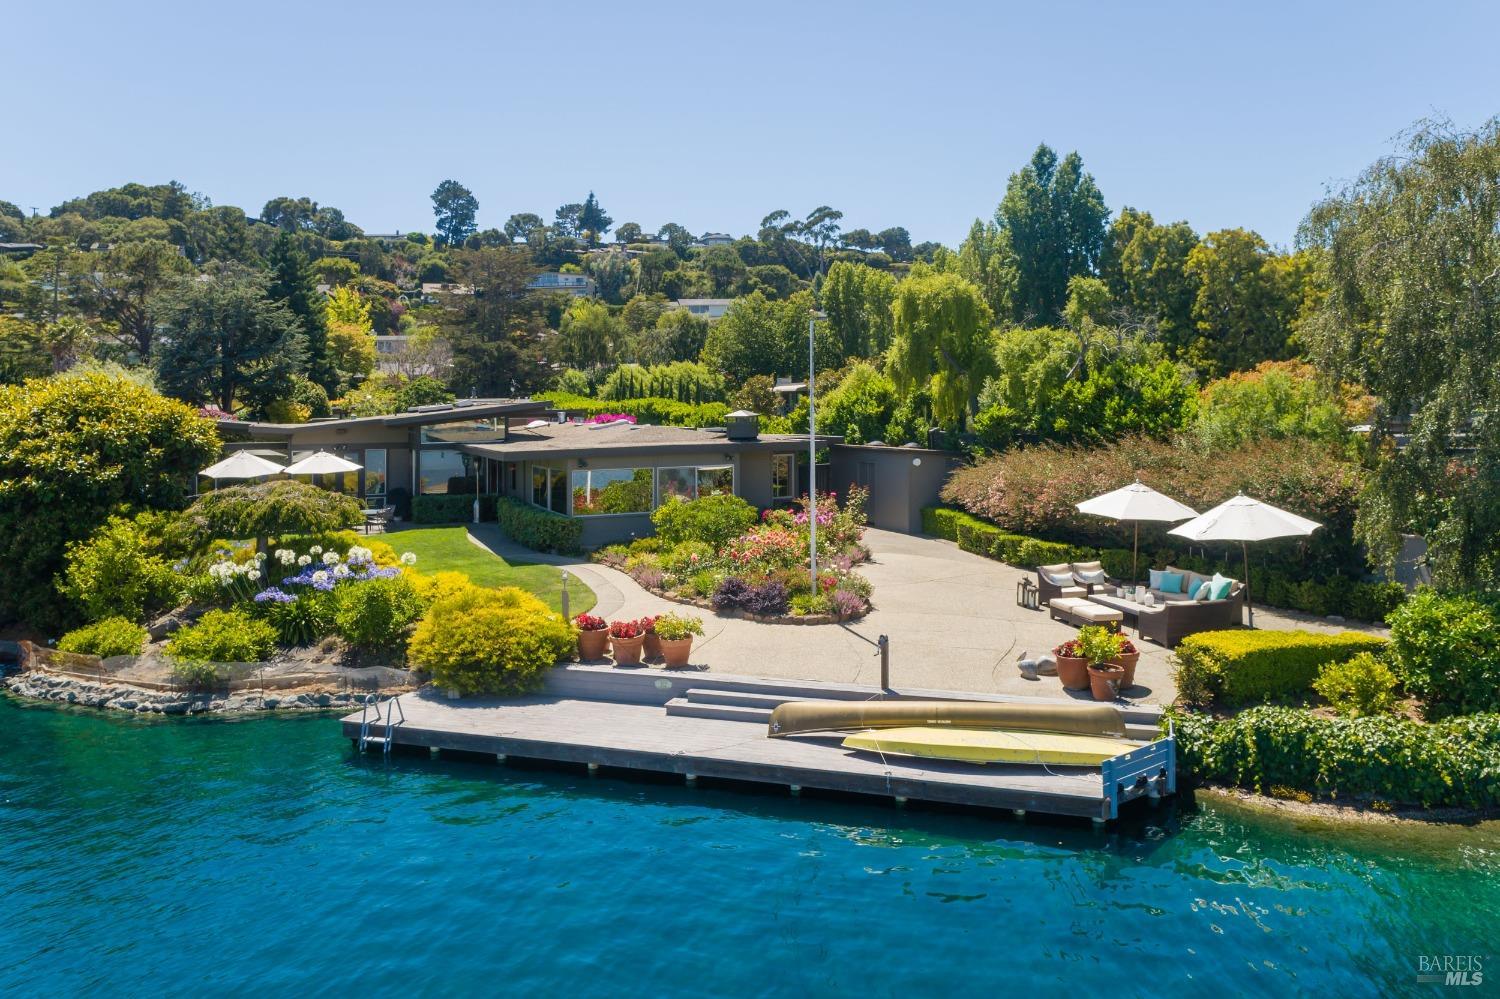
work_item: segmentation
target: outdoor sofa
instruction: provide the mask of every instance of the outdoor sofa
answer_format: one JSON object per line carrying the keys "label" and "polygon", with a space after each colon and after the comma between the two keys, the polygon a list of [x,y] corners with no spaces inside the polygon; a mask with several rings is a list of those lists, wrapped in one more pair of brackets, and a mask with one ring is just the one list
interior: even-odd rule
{"label": "outdoor sofa", "polygon": [[1085,597],[1090,593],[1114,583],[1107,575],[1099,561],[1083,563],[1062,563],[1041,566],[1037,568],[1039,605],[1048,605],[1053,598]]}
{"label": "outdoor sofa", "polygon": [[[1183,637],[1199,632],[1232,628],[1241,624],[1241,606],[1244,600],[1244,583],[1231,579],[1229,593],[1224,598],[1199,600],[1194,597],[1204,582],[1211,581],[1211,577],[1168,566],[1164,572],[1180,574],[1183,578],[1182,592],[1174,593],[1151,589],[1156,604],[1151,607],[1140,606],[1136,613],[1139,636],[1173,649]],[[1153,580],[1161,578],[1159,573],[1153,575]]]}

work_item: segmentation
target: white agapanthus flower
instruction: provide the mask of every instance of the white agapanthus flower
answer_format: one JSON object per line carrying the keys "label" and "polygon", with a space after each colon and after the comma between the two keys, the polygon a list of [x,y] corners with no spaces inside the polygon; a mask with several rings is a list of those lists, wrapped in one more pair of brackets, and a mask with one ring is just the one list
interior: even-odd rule
{"label": "white agapanthus flower", "polygon": [[328,577],[328,573],[322,570],[319,570],[313,573],[312,580],[315,583],[321,583],[327,581]]}
{"label": "white agapanthus flower", "polygon": [[350,570],[347,565],[339,564],[334,566],[332,572],[335,579],[342,579],[350,575]]}
{"label": "white agapanthus flower", "polygon": [[297,556],[294,550],[288,549],[278,549],[275,554],[278,561],[283,565],[290,566],[296,562]]}
{"label": "white agapanthus flower", "polygon": [[415,553],[409,551],[402,554],[399,559],[401,564],[409,566],[416,564],[417,560]]}
{"label": "white agapanthus flower", "polygon": [[257,563],[260,563],[265,561],[267,557],[266,553],[257,551],[255,554],[254,558]]}
{"label": "white agapanthus flower", "polygon": [[335,552],[329,551],[322,556],[322,561],[326,564],[331,566],[339,563],[340,559],[339,555]]}
{"label": "white agapanthus flower", "polygon": [[257,581],[261,578],[262,574],[258,569],[251,569],[246,574],[251,581]]}
{"label": "white agapanthus flower", "polygon": [[346,560],[351,563],[368,562],[373,560],[373,554],[371,550],[365,547],[359,546],[353,546],[347,551]]}
{"label": "white agapanthus flower", "polygon": [[318,555],[322,553],[324,549],[321,545],[312,545],[309,550],[312,555]]}
{"label": "white agapanthus flower", "polygon": [[303,555],[296,558],[297,566],[304,567],[308,565],[313,561],[310,555]]}

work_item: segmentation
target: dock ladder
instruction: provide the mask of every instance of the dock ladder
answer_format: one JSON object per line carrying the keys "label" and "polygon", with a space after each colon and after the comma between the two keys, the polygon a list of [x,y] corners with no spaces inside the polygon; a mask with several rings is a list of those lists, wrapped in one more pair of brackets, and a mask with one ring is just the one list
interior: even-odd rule
{"label": "dock ladder", "polygon": [[[375,694],[369,694],[364,700],[361,715],[359,746],[361,752],[366,752],[371,745],[379,745],[385,757],[390,755],[395,725],[405,724],[404,710],[401,706],[399,696],[393,696],[385,702],[385,715],[382,719],[380,703]],[[383,732],[379,735],[372,734],[371,729],[378,726]]]}

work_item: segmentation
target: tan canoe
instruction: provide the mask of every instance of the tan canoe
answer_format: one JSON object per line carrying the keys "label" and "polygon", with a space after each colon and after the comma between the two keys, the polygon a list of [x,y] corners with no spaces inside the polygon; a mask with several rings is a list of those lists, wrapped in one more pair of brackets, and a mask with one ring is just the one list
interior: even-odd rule
{"label": "tan canoe", "polygon": [[887,701],[789,701],[774,708],[769,725],[768,737],[870,729],[948,726],[969,729],[1003,729],[1123,737],[1126,729],[1118,711],[1109,704],[1048,704],[1042,703],[895,700]]}

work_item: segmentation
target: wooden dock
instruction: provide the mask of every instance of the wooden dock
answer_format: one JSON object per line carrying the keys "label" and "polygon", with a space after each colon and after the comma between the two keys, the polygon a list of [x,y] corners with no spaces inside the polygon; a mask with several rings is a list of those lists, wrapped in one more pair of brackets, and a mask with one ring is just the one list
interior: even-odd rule
{"label": "wooden dock", "polygon": [[[906,689],[896,694],[861,686],[571,665],[551,671],[542,694],[514,699],[449,699],[429,690],[401,696],[389,729],[378,723],[365,730],[358,712],[342,719],[343,734],[358,747],[363,732],[396,746],[468,752],[682,775],[688,781],[701,777],[781,785],[795,792],[805,787],[880,796],[1083,817],[1102,821],[1116,818],[1121,801],[1175,791],[1175,767],[1170,740],[1154,743],[1100,769],[969,764],[869,754],[842,748],[839,737],[769,739],[765,725],[772,708],[783,701],[809,699],[865,700],[873,698],[1027,701],[1038,699]],[[1159,708],[1122,707],[1131,736],[1155,739]]]}

